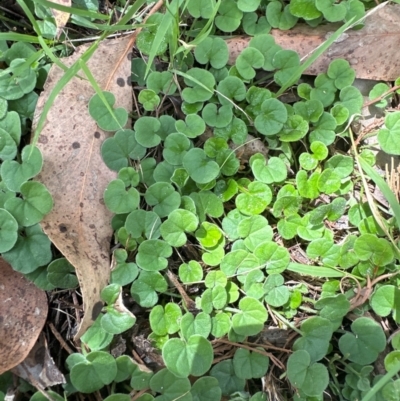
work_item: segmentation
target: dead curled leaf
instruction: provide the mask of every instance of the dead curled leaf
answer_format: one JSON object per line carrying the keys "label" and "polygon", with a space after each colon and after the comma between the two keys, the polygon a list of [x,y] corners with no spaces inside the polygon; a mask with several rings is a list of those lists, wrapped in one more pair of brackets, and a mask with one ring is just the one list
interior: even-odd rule
{"label": "dead curled leaf", "polygon": [[25,359],[11,371],[37,388],[42,390],[48,387],[54,386],[54,385],[66,383],[65,378],[56,365],[50,355],[47,342],[43,331],[40,335],[38,340]]}
{"label": "dead curled leaf", "polygon": [[[70,15],[70,13],[63,11],[62,11],[55,9],[50,9],[52,13],[56,23],[57,29],[56,37],[58,38],[69,19]],[[71,7],[73,1],[69,0],[52,0],[52,2],[53,2],[60,5],[68,7]]]}
{"label": "dead curled leaf", "polygon": [[[316,75],[327,71],[330,62],[335,59],[340,58],[346,59],[355,71],[357,78],[390,81],[396,80],[400,75],[400,54],[397,50],[400,42],[400,4],[388,4],[366,18],[364,28],[357,30],[352,29],[345,32],[310,68],[306,70],[305,74]],[[304,24],[299,24],[289,31],[272,30],[271,33],[277,42],[282,48],[297,51],[301,57],[306,56],[325,41],[341,25],[333,24],[320,25],[314,28]],[[227,39],[230,56],[229,63],[234,64],[237,57],[248,44],[252,37],[242,37]]]}
{"label": "dead curled leaf", "polygon": [[[94,91],[88,80],[74,77],[58,95],[52,106],[38,141],[38,146],[43,154],[44,166],[37,180],[46,185],[54,199],[54,208],[44,219],[41,224],[43,229],[53,243],[76,269],[81,289],[85,313],[75,338],[79,338],[98,316],[103,305],[100,299],[100,290],[109,283],[110,267],[109,256],[111,239],[113,231],[110,223],[112,215],[104,205],[103,193],[110,180],[116,178],[116,173],[108,169],[101,159],[100,146],[109,134],[99,129],[88,112],[88,103]],[[131,77],[131,68],[130,55],[125,55],[127,46],[131,43],[129,37],[112,40],[106,40],[101,43],[87,64],[100,87],[109,90],[115,95],[117,106],[132,110]],[[35,126],[51,91],[63,75],[63,71],[54,64],[50,71],[44,90],[39,99],[34,118]],[[71,66],[90,45],[83,45],[72,56],[62,60],[65,65]]]}
{"label": "dead curled leaf", "polygon": [[11,369],[23,361],[34,346],[47,318],[48,306],[46,293],[35,286],[35,284],[27,280],[22,274],[15,271],[12,268],[7,262],[0,258],[0,368],[0,374]]}

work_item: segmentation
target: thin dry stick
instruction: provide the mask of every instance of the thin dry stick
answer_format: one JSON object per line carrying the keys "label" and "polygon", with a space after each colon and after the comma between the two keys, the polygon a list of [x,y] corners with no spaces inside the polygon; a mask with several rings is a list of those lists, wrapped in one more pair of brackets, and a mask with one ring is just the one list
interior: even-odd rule
{"label": "thin dry stick", "polygon": [[[105,87],[105,90],[109,89],[110,86],[114,76],[120,65],[127,55],[130,50],[133,46],[136,40],[138,34],[141,32],[142,28],[138,28],[130,37],[130,39],[124,51],[115,65],[110,75]],[[145,18],[143,22],[144,24],[148,19],[148,18],[160,9],[164,2],[164,0],[159,0],[149,12]]]}
{"label": "thin dry stick", "polygon": [[274,362],[274,364],[282,369],[285,369],[285,366],[272,354],[263,350],[260,350],[256,348],[248,346],[244,344],[237,343],[222,339],[218,339],[213,341],[213,343],[218,342],[227,344],[232,345],[236,347],[247,349],[247,350],[258,353],[262,355],[267,356]]}
{"label": "thin dry stick", "polygon": [[57,330],[53,324],[54,323],[49,323],[49,325],[50,329],[63,348],[70,354],[73,354],[74,352],[68,345]]}
{"label": "thin dry stick", "polygon": [[383,99],[391,93],[395,92],[395,91],[400,89],[400,85],[398,85],[391,88],[378,97],[371,100],[363,104],[363,108],[365,108],[369,106],[378,102]]}

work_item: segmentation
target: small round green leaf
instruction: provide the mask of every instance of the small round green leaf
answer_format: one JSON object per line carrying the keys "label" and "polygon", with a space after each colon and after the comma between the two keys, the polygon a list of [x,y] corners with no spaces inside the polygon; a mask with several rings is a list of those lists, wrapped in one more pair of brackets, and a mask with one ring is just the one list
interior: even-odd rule
{"label": "small round green leaf", "polygon": [[257,300],[253,298],[249,297],[245,297],[240,300],[239,304],[239,308],[240,312],[236,313],[232,318],[232,327],[235,332],[240,335],[250,336],[258,334],[262,330],[264,323],[268,318],[268,314],[264,306]]}
{"label": "small round green leaf", "polygon": [[138,253],[136,257],[136,262],[138,266],[144,270],[149,271],[155,271],[162,270],[167,267],[168,263],[168,259],[172,254],[172,249],[170,245],[163,241],[155,239],[156,240],[146,240],[141,243],[138,249]]}
{"label": "small round green leaf", "polygon": [[189,375],[198,376],[204,375],[211,367],[213,359],[213,349],[210,342],[201,335],[193,335],[186,341],[177,338],[173,338],[167,341],[163,348],[162,352],[163,358],[167,367],[172,373],[178,377],[188,377]]}
{"label": "small round green leaf", "polygon": [[197,61],[201,64],[205,64],[209,63],[213,68],[218,69],[223,68],[227,64],[229,56],[228,47],[226,43],[222,38],[218,37],[208,37],[198,44],[195,49],[194,54]]}
{"label": "small round green leaf", "polygon": [[24,182],[37,175],[41,171],[43,162],[42,154],[38,148],[32,145],[26,145],[22,151],[21,154],[22,163],[18,163],[17,161],[9,160],[4,161],[1,166],[1,176],[3,181],[9,190],[16,192],[20,191],[20,187]]}
{"label": "small round green leaf", "polygon": [[45,215],[49,213],[53,207],[53,200],[51,195],[45,186],[39,182],[29,181],[31,182],[26,182],[20,186],[20,192],[23,198],[11,198],[6,201],[4,206],[16,219],[19,225],[26,227],[31,226],[41,221]]}
{"label": "small round green leaf", "polygon": [[123,181],[119,179],[110,182],[105,190],[104,195],[104,202],[107,207],[111,212],[120,214],[123,213],[130,213],[138,207],[140,200],[140,196],[138,191],[134,188],[130,188],[127,190]]}
{"label": "small round green leaf", "polygon": [[123,128],[126,124],[128,119],[128,114],[125,108],[120,108],[112,109],[115,102],[115,96],[110,92],[102,91],[106,103],[105,104],[98,94],[96,94],[90,99],[89,104],[89,112],[91,116],[96,122],[100,128],[106,131],[116,131]]}
{"label": "small round green leaf", "polygon": [[16,220],[8,211],[4,209],[0,209],[0,254],[11,250],[17,241],[18,237],[18,224]]}

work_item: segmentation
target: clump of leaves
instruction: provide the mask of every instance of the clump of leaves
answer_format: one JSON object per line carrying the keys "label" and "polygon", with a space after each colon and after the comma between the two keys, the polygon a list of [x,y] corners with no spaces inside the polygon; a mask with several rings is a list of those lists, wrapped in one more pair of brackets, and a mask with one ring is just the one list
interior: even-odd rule
{"label": "clump of leaves", "polygon": [[[69,355],[66,365],[70,373],[68,391],[90,393],[111,387],[113,392],[106,400],[126,400],[128,390],[139,400],[220,400],[222,396],[235,400],[266,400],[259,379],[282,367],[257,338],[275,322],[298,333],[286,362],[286,377],[295,391],[294,400],[321,400],[325,391],[348,401],[367,396],[382,377],[373,373],[374,365],[387,344],[383,329],[372,317],[360,316],[368,310],[398,322],[396,277],[378,287],[372,286],[397,271],[398,255],[396,244],[385,236],[396,231],[395,217],[382,224],[374,207],[361,201],[363,173],[355,168],[354,157],[363,157],[372,166],[376,161],[369,152],[359,156],[339,149],[344,140],[352,140],[350,124],[362,110],[363,96],[353,85],[355,74],[346,60],[334,60],[324,74],[294,87],[295,101],[286,104],[279,95],[302,70],[298,54],[281,48],[267,32],[270,28],[289,29],[301,18],[313,26],[325,21],[347,21],[364,13],[364,4],[356,0],[344,2],[293,0],[285,6],[276,2],[215,0],[181,2],[173,0],[166,14],[155,13],[138,36],[137,47],[150,58],[147,66],[141,58],[132,60],[136,75],[131,79],[141,87],[137,97],[140,112],[130,128],[124,128],[130,111],[115,106],[114,94],[107,92],[93,96],[88,109],[100,127],[115,134],[102,144],[101,152],[105,165],[119,175],[105,188],[104,203],[115,215],[112,222],[115,244],[111,282],[101,293],[105,305],[93,326],[82,336],[82,352]],[[29,145],[21,153],[22,164],[14,161],[20,137],[9,103],[32,93],[35,68],[21,68],[27,57],[20,56],[8,61],[9,68],[0,78],[4,80],[0,127],[4,131],[0,191],[1,251],[17,270],[32,274],[51,261],[50,246],[37,224],[51,208],[51,198],[41,185],[28,180],[39,173],[42,161],[39,150]],[[112,356],[113,345],[119,338],[130,338],[143,317],[147,320],[147,346],[158,356],[155,370],[126,355]],[[234,31],[240,27],[255,36],[231,67],[226,43],[214,33]],[[47,278],[49,286],[70,287],[77,285],[72,267],[62,258],[49,264]],[[396,134],[398,112],[389,113],[377,139],[383,151],[398,155]],[[326,279],[319,300],[311,298],[312,285],[292,284],[288,272]],[[174,25],[181,13],[196,19],[186,33],[190,41],[179,48]],[[398,380],[389,379],[375,391],[376,399],[398,400]],[[397,368],[399,342],[396,335],[384,363],[387,371]],[[226,342],[232,349],[231,355],[215,361],[215,347]],[[143,316],[136,316],[124,305],[124,298],[136,303]],[[163,72],[152,65],[155,57],[171,61]],[[376,86],[369,97],[379,98],[388,91],[386,87]],[[298,247],[305,260],[299,264],[289,250]],[[243,156],[256,140],[266,145]],[[297,328],[293,318],[311,314]],[[22,265],[21,254],[30,260]],[[19,78],[16,86],[11,72]],[[44,251],[30,254],[32,248]],[[186,50],[194,46],[193,55]]]}

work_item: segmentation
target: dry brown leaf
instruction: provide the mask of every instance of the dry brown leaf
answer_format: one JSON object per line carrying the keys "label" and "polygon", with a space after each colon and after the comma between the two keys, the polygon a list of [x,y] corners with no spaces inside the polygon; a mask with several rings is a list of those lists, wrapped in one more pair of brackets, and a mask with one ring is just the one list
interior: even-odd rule
{"label": "dry brown leaf", "polygon": [[[54,209],[42,220],[42,228],[56,246],[76,269],[81,289],[85,313],[75,338],[79,338],[97,317],[103,305],[100,299],[100,291],[108,283],[110,272],[109,256],[111,239],[113,231],[110,224],[112,215],[104,205],[103,193],[110,180],[116,178],[116,173],[108,169],[101,158],[100,147],[109,134],[99,129],[88,113],[88,103],[94,91],[87,80],[74,77],[58,95],[50,111],[38,141],[38,145],[44,157],[44,167],[37,179],[47,186],[54,199]],[[103,41],[87,64],[101,88],[108,88],[116,97],[116,106],[132,110],[132,96],[130,84],[131,63],[125,52],[131,40],[129,37]],[[50,93],[63,74],[61,69],[53,64],[49,76],[36,108],[34,120],[34,126]],[[66,65],[71,66],[90,45],[83,45],[72,56],[62,60]]]}
{"label": "dry brown leaf", "polygon": [[[63,29],[67,23],[69,19],[70,15],[70,13],[54,9],[50,9],[54,18],[56,23],[57,29],[56,37],[59,38],[60,35]],[[71,7],[72,3],[71,0],[50,0],[53,2],[60,5],[68,7]]]}
{"label": "dry brown leaf", "polygon": [[48,309],[48,304],[46,294],[32,283],[25,278],[21,273],[14,271],[7,262],[0,258],[0,370],[0,374],[13,368],[24,360],[34,345],[46,321]]}
{"label": "dry brown leaf", "polygon": [[[316,75],[326,71],[331,61],[338,58],[346,59],[356,72],[356,77],[365,79],[393,81],[400,76],[400,58],[398,48],[400,41],[400,4],[388,4],[366,18],[365,27],[359,30],[348,30],[307,70],[304,74]],[[338,29],[340,25],[334,24],[321,25],[314,28],[303,24],[299,24],[289,31],[272,30],[271,33],[274,37],[276,42],[285,49],[293,50],[299,53],[300,57],[306,56],[325,41],[330,35]],[[251,37],[239,37],[227,40],[230,53],[229,63],[233,64],[243,48],[247,47]]]}
{"label": "dry brown leaf", "polygon": [[65,379],[62,373],[60,372],[49,353],[47,342],[43,332],[40,335],[38,340],[25,359],[20,364],[13,368],[12,372],[30,383],[37,388],[42,390],[48,387],[54,386],[54,385],[66,383]]}

